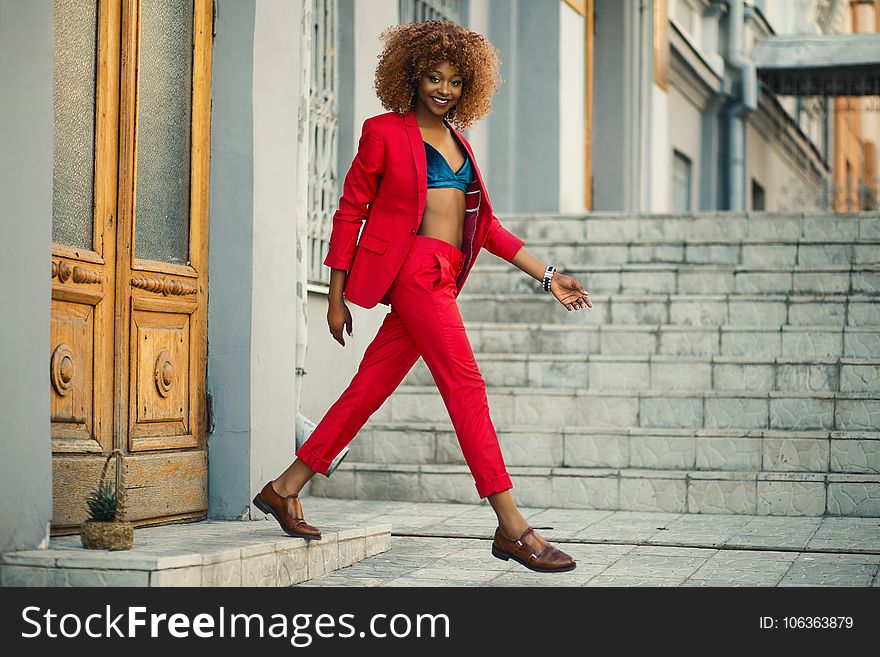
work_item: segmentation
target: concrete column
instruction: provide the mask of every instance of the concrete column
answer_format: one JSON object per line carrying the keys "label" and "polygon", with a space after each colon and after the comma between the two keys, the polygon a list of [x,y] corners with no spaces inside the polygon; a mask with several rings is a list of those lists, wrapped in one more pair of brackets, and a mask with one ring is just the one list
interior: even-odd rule
{"label": "concrete column", "polygon": [[706,211],[716,210],[720,208],[721,175],[723,170],[719,157],[722,141],[720,112],[724,104],[724,96],[714,95],[709,101],[703,111],[701,127],[701,164],[699,174],[699,203],[697,210]]}
{"label": "concrete column", "polygon": [[250,365],[253,267],[253,198],[254,194],[253,129],[253,65],[255,0],[219,3],[215,27],[212,70],[212,115],[209,252],[208,391],[213,396],[215,428],[208,438],[209,476],[209,516],[216,518],[237,518],[249,508],[250,479],[248,462],[250,457],[251,393]]}
{"label": "concrete column", "polygon": [[594,210],[634,212],[640,210],[642,158],[641,150],[643,126],[640,66],[644,60],[639,43],[642,22],[638,3],[613,0],[596,0],[597,28],[595,47],[594,82],[595,87],[593,139]]}
{"label": "concrete column", "polygon": [[[670,94],[651,79],[648,92],[652,110],[649,115],[648,144],[649,168],[647,172],[645,183],[649,190],[648,206],[642,209],[651,212],[667,212],[671,210],[672,196],[672,147],[670,141]],[[695,175],[694,185],[697,183]]]}
{"label": "concrete column", "polygon": [[216,518],[247,517],[253,495],[269,479],[278,475],[293,459],[297,405],[294,380],[296,349],[297,276],[296,260],[297,186],[294,182],[307,173],[297,169],[297,152],[306,135],[301,133],[300,56],[303,0],[237,0],[220,4],[214,46],[212,138],[208,389],[213,394],[216,426],[209,438],[209,516]]}
{"label": "concrete column", "polygon": [[652,210],[652,188],[651,184],[652,164],[652,151],[650,138],[652,127],[652,107],[657,104],[657,115],[665,114],[666,104],[662,94],[655,94],[655,84],[653,80],[653,12],[652,3],[643,0],[638,3],[637,26],[638,61],[637,65],[638,77],[638,100],[636,121],[638,126],[638,147],[632,154],[637,164],[637,172],[636,209],[641,212]]}
{"label": "concrete column", "polygon": [[[861,178],[865,185],[873,188],[875,194],[880,193],[880,180],[877,169],[877,145],[880,140],[880,114],[867,108],[877,105],[879,98],[862,98],[855,100],[860,108],[861,122],[861,131],[864,153],[861,174]],[[850,5],[853,16],[853,33],[874,33],[880,31],[880,4],[872,0],[852,0]]]}
{"label": "concrete column", "polygon": [[352,161],[359,137],[355,132],[354,118],[356,61],[355,52],[355,0],[338,0],[340,30],[338,55],[339,63],[338,111],[339,130],[337,138],[337,158],[338,188],[341,195],[342,179]]}
{"label": "concrete column", "polygon": [[493,103],[494,109],[489,123],[492,170],[484,172],[493,206],[496,212],[557,212],[559,208],[559,174],[560,58],[559,54],[560,22],[560,0],[492,0],[490,8],[490,32],[487,36],[501,52],[503,84]]}
{"label": "concrete column", "polygon": [[559,86],[559,105],[558,134],[560,159],[559,164],[559,211],[564,212],[585,212],[586,124],[586,18],[568,5],[560,2],[560,32],[558,48],[560,61]]}
{"label": "concrete column", "polygon": [[[484,175],[487,175],[492,168],[491,151],[489,136],[489,125],[494,120],[492,114],[485,118],[467,130],[465,134],[473,149],[477,160]],[[469,11],[466,24],[471,29],[481,34],[487,38],[491,38],[490,11],[491,0],[472,0],[468,3]]]}

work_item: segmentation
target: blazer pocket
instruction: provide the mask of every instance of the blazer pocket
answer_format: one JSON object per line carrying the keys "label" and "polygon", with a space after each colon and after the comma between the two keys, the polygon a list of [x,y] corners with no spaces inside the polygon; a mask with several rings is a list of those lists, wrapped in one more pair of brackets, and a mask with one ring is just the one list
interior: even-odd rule
{"label": "blazer pocket", "polygon": [[363,233],[358,243],[359,246],[379,254],[384,253],[387,247],[387,240],[372,233]]}

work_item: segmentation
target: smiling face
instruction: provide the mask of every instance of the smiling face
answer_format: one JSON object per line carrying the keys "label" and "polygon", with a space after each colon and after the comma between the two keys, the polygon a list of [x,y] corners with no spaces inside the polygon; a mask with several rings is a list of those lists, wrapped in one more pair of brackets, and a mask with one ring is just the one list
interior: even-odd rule
{"label": "smiling face", "polygon": [[423,75],[419,81],[415,98],[416,104],[422,106],[437,117],[446,115],[450,108],[457,104],[461,96],[464,79],[449,62],[443,62],[434,66]]}

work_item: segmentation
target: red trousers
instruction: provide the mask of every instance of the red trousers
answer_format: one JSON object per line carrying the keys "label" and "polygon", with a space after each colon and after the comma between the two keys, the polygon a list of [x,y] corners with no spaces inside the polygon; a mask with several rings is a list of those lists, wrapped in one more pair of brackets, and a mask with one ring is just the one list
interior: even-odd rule
{"label": "red trousers", "polygon": [[347,388],[319,422],[308,439],[295,455],[313,470],[325,474],[334,458],[349,444],[369,418],[395,390],[421,354],[432,374],[451,419],[465,459],[474,478],[477,491],[481,498],[513,487],[505,466],[496,432],[490,417],[485,382],[478,368],[456,301],[458,293],[456,282],[463,256],[462,251],[446,241],[418,234],[389,292],[391,307],[374,339],[367,348],[358,369]]}

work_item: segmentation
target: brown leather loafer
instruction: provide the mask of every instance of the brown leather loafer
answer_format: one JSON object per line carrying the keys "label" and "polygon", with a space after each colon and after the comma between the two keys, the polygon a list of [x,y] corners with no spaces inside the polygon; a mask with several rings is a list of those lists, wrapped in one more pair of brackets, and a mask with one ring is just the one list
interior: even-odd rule
{"label": "brown leather loafer", "polygon": [[529,527],[518,540],[514,541],[507,538],[498,526],[495,533],[492,548],[492,555],[503,560],[513,559],[527,568],[536,572],[566,572],[576,569],[576,563],[571,556],[554,547],[536,535],[533,528]]}
{"label": "brown leather loafer", "polygon": [[317,540],[322,538],[320,530],[306,522],[303,517],[302,507],[297,494],[282,497],[275,491],[271,479],[253,499],[253,504],[264,513],[271,515],[276,519],[284,532],[290,536],[303,538],[307,540]]}

